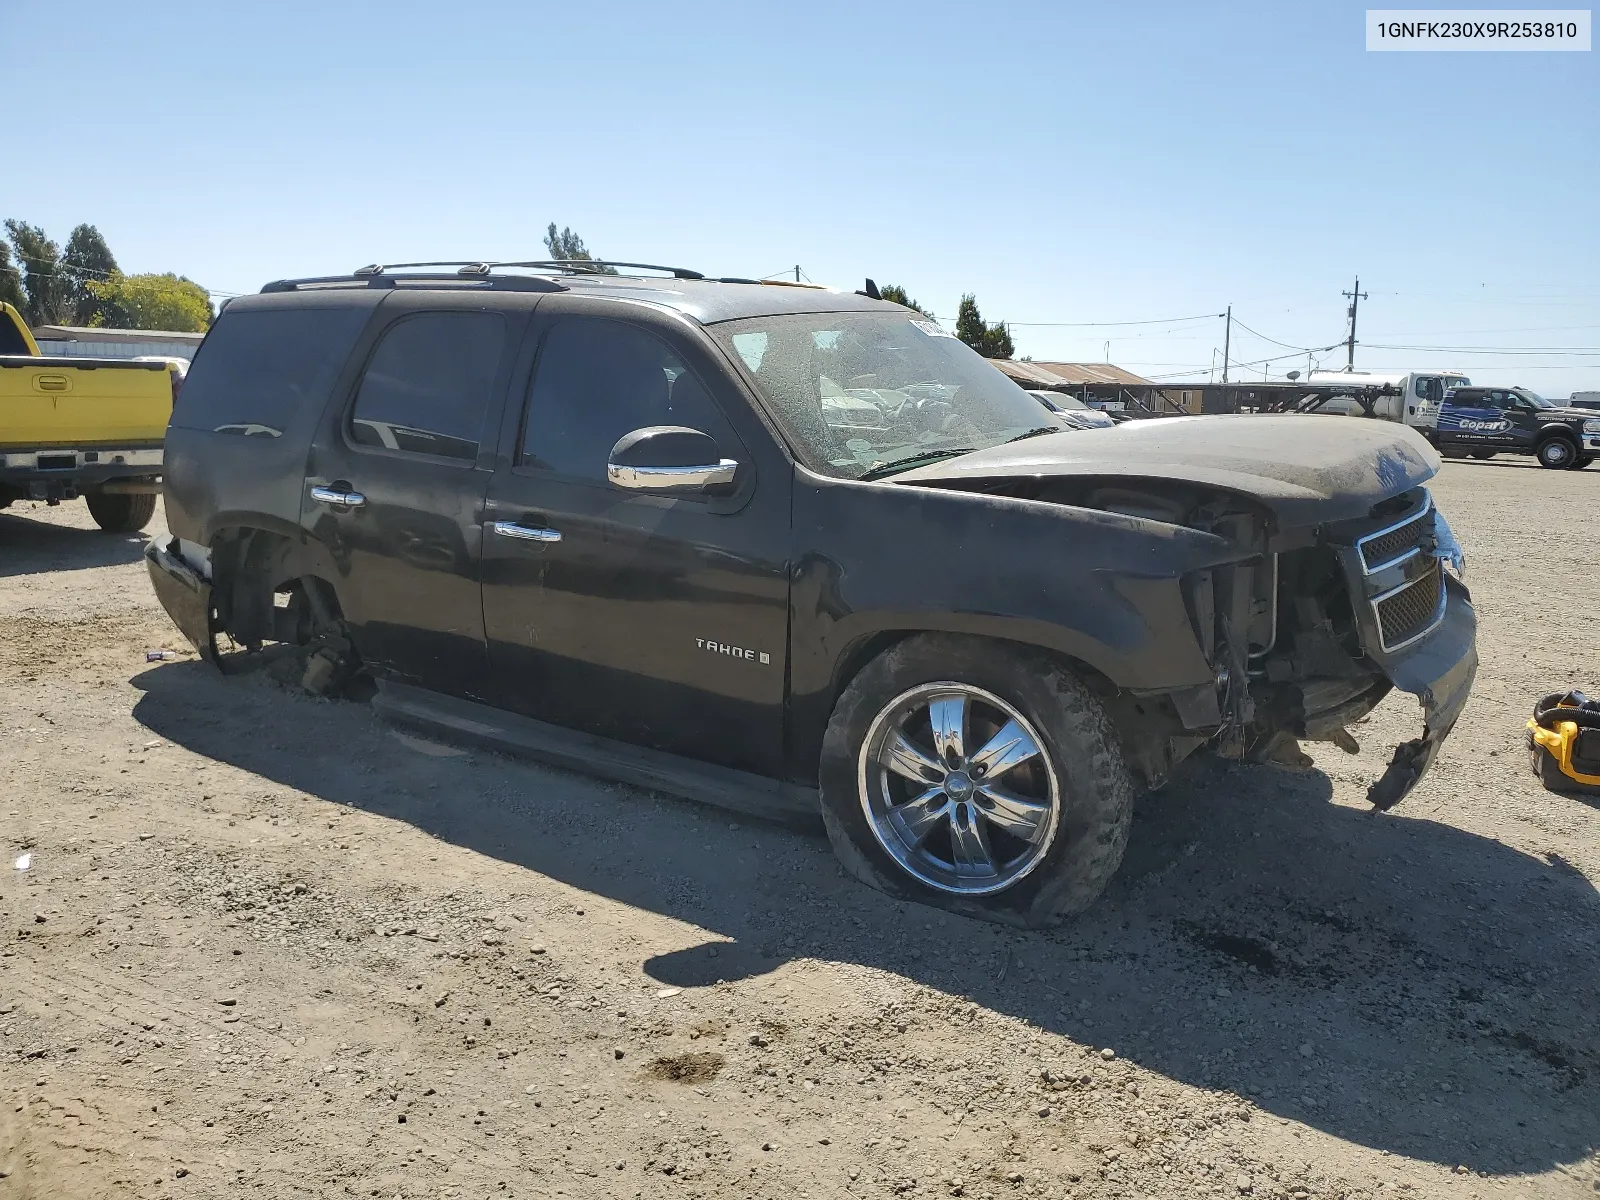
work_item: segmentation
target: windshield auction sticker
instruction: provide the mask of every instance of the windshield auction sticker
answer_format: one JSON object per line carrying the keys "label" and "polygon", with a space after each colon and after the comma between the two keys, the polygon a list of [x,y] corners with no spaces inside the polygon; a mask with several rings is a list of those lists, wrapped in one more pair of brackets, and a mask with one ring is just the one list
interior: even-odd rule
{"label": "windshield auction sticker", "polygon": [[1368,51],[1589,51],[1591,47],[1591,10],[1366,10],[1366,47]]}

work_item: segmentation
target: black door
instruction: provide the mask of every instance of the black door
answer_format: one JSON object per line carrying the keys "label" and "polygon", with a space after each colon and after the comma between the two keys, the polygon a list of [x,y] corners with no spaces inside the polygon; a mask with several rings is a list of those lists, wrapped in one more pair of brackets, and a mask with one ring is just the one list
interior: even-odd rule
{"label": "black door", "polygon": [[1525,452],[1531,452],[1537,442],[1542,423],[1539,410],[1531,403],[1509,390],[1497,390],[1491,393],[1501,411],[1503,417],[1509,424],[1508,439],[1514,447]]}
{"label": "black door", "polygon": [[385,301],[364,370],[343,403],[331,410],[308,462],[301,523],[330,550],[341,571],[339,598],[358,653],[378,673],[456,695],[479,696],[486,685],[487,667],[481,608],[482,505],[493,464],[493,430],[498,426],[515,346],[527,319],[524,314],[484,311],[479,302],[454,303],[451,297],[396,294]]}
{"label": "black door", "polygon": [[[695,332],[601,317],[580,298],[550,298],[542,305],[534,334],[540,340],[524,417],[502,434],[515,443],[491,483],[486,505],[483,606],[495,692],[500,704],[544,721],[744,770],[776,776],[781,771],[787,626],[787,552],[791,471],[744,405],[712,348]],[[609,452],[622,435],[650,426],[688,426],[714,438],[721,457],[740,462],[733,482],[707,492],[667,495],[627,490],[607,480]]]}

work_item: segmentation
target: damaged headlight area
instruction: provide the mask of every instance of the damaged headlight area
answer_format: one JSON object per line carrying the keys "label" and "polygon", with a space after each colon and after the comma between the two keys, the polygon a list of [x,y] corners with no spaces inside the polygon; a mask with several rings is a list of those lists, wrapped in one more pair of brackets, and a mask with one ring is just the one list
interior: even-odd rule
{"label": "damaged headlight area", "polygon": [[1385,773],[1369,787],[1368,798],[1379,811],[1393,807],[1418,784],[1465,705],[1476,669],[1475,616],[1464,583],[1465,553],[1425,489],[1418,488],[1377,505],[1364,520],[1300,530],[1276,530],[1248,512],[1215,513],[1204,526],[1257,553],[1235,564],[1195,572],[1185,579],[1185,599],[1202,649],[1216,670],[1215,685],[1168,694],[1182,729],[1169,738],[1167,758],[1175,762],[1197,738],[1225,757],[1306,766],[1299,742],[1327,742],[1353,754],[1360,748],[1349,730],[1395,688],[1416,695],[1423,706],[1423,735],[1398,747]]}

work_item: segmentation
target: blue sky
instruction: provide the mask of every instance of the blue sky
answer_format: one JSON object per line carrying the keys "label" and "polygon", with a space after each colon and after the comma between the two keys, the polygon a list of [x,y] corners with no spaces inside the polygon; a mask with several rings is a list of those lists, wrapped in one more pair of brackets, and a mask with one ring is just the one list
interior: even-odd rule
{"label": "blue sky", "polygon": [[[219,292],[250,292],[272,277],[346,270],[373,260],[540,257],[547,222],[571,225],[602,255],[762,276],[799,264],[810,280],[855,288],[865,276],[899,284],[942,316],[971,290],[988,318],[1012,320],[1019,355],[1116,362],[1152,376],[1206,374],[1222,345],[1221,320],[1107,326],[1223,312],[1289,346],[1325,346],[1345,335],[1345,291],[1358,273],[1364,289],[1357,368],[1457,365],[1482,382],[1522,383],[1553,395],[1600,387],[1600,64],[1593,53],[1367,54],[1361,8],[1351,4],[737,4],[440,2],[74,3],[69,31],[58,0],[0,0],[13,149],[0,176],[0,213],[42,225],[60,241],[78,221],[98,224],[127,271],[176,270]],[[1308,359],[1236,328],[1233,358],[1281,374]]]}

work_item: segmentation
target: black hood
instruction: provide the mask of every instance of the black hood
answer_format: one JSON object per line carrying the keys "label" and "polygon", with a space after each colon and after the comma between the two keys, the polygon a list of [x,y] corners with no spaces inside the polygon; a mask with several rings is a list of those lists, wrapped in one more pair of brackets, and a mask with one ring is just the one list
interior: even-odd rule
{"label": "black hood", "polygon": [[1251,497],[1272,511],[1284,528],[1362,517],[1378,502],[1423,483],[1440,469],[1440,458],[1416,431],[1392,422],[1365,418],[1313,415],[1235,415],[1144,419],[1105,428],[1035,437],[907,471],[892,478],[895,483],[952,485],[1004,478],[1076,477],[1126,481],[1144,479],[1191,483]]}

